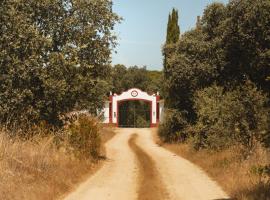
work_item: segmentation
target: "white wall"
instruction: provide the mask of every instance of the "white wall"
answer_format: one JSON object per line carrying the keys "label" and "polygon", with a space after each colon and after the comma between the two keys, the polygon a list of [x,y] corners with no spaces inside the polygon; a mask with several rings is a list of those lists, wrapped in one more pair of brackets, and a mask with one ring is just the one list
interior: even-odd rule
{"label": "white wall", "polygon": [[105,104],[103,110],[101,111],[103,115],[103,123],[109,123],[109,101],[105,102]]}
{"label": "white wall", "polygon": [[164,101],[163,100],[159,102],[159,121],[162,122],[163,121],[163,117],[164,113],[163,114],[164,110]]}

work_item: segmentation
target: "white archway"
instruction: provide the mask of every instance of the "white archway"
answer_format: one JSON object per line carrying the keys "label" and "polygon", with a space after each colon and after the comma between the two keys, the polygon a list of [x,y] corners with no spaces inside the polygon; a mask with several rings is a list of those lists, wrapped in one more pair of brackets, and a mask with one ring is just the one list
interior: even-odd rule
{"label": "white archway", "polygon": [[107,101],[103,110],[104,116],[104,123],[112,124],[118,127],[119,104],[122,101],[133,101],[135,100],[149,102],[151,106],[150,107],[150,126],[155,128],[158,124],[161,118],[163,109],[163,102],[160,102],[160,97],[158,93],[157,94],[149,95],[148,93],[136,88],[132,88],[124,92],[119,95],[115,94],[110,94],[110,96],[109,101]]}

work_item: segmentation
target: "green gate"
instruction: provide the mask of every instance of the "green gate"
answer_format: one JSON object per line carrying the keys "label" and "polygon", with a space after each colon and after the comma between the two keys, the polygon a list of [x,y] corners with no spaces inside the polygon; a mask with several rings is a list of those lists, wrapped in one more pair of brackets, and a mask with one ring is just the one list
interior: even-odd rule
{"label": "green gate", "polygon": [[118,126],[121,127],[143,128],[150,127],[150,109],[151,105],[150,102],[141,101],[137,100],[139,101],[125,101],[119,102],[118,107]]}

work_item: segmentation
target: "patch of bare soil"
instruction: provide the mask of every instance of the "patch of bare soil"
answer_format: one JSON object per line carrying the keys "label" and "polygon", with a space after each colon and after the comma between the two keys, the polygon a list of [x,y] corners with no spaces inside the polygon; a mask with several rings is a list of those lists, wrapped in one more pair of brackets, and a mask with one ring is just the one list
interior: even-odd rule
{"label": "patch of bare soil", "polygon": [[136,140],[138,136],[137,134],[133,134],[129,140],[129,145],[131,148],[135,153],[138,161],[139,167],[139,179],[140,183],[139,184],[138,199],[141,200],[162,200],[166,199],[166,191],[162,182],[159,176],[154,162],[150,156],[145,152],[136,144]]}

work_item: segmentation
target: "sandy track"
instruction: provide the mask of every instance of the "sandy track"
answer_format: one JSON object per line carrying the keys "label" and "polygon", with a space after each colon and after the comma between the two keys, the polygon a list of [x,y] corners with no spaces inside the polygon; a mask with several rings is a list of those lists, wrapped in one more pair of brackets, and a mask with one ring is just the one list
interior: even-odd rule
{"label": "sandy track", "polygon": [[[197,166],[157,145],[153,139],[152,129],[118,129],[115,137],[106,144],[107,156],[108,159],[101,169],[84,183],[73,193],[68,196],[65,200],[131,200],[136,199],[143,200],[150,199],[187,200],[208,200],[229,199],[219,186],[213,181],[201,170]],[[148,187],[147,191],[143,187]],[[133,137],[136,132],[136,138]]]}
{"label": "sandy track", "polygon": [[136,183],[138,171],[135,155],[131,150],[128,143],[131,133],[130,131],[124,131],[119,129],[116,135],[109,142],[105,144],[107,155],[107,160],[102,167],[96,174],[92,176],[84,183],[73,193],[66,198],[66,200],[130,200],[137,199],[137,185]]}
{"label": "sandy track", "polygon": [[132,150],[135,152],[137,159],[139,167],[138,199],[141,200],[161,200],[168,199],[167,196],[166,189],[163,183],[160,175],[158,171],[155,163],[151,157],[138,146],[137,141],[138,136],[137,134],[133,134],[131,138],[129,140],[129,144]]}

